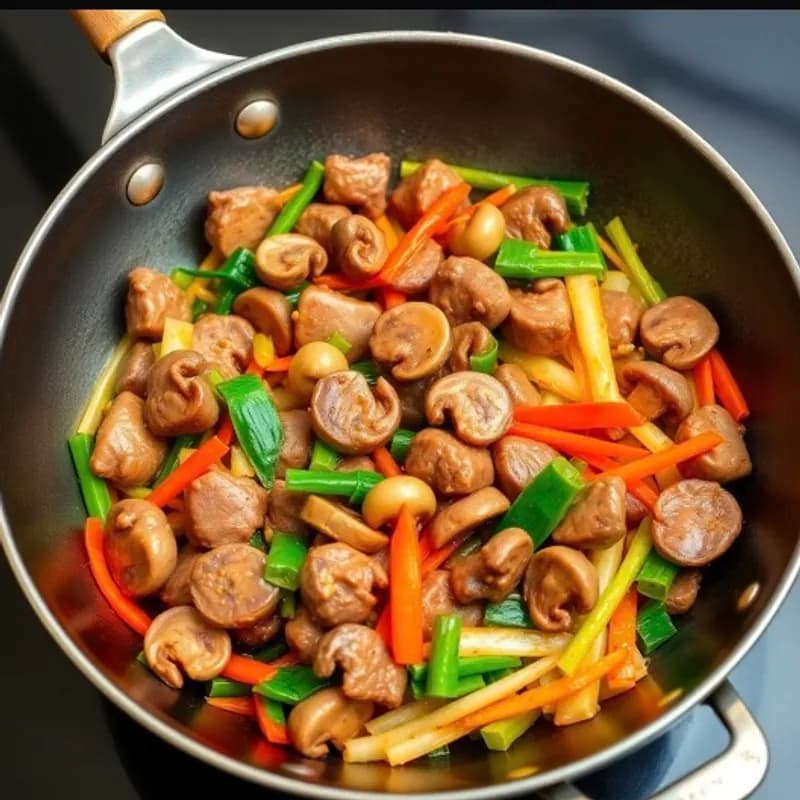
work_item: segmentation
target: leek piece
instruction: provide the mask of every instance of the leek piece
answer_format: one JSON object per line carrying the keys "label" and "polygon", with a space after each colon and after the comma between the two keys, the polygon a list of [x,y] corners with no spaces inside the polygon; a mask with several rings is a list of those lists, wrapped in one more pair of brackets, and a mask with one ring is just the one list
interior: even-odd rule
{"label": "leek piece", "polygon": [[654,600],[650,600],[639,612],[637,619],[637,633],[647,656],[678,632],[669,615],[666,611],[664,605]]}
{"label": "leek piece", "polygon": [[402,428],[399,428],[392,437],[390,447],[390,453],[396,462],[400,464],[405,460],[414,438],[417,432]]}
{"label": "leek piece", "polygon": [[321,440],[317,439],[314,443],[309,466],[309,471],[319,471],[332,472],[336,470],[340,458],[338,452]]}
{"label": "leek piece", "polygon": [[285,205],[266,233],[266,236],[273,236],[290,232],[294,227],[303,211],[312,201],[323,181],[325,170],[324,165],[315,159],[309,167],[303,179],[301,188]]}
{"label": "leek piece", "polygon": [[485,626],[496,627],[533,628],[527,607],[519,593],[512,593],[502,601],[498,603],[488,603],[485,608],[483,620]]}
{"label": "leek piece", "polygon": [[649,554],[637,576],[637,590],[642,595],[662,603],[665,601],[679,570],[678,566],[662,558],[654,549]]}
{"label": "leek piece", "polygon": [[495,751],[505,751],[534,724],[540,715],[540,711],[538,709],[489,724],[480,729],[480,734],[487,749]]}
{"label": "leek piece", "polygon": [[77,475],[81,493],[88,516],[96,517],[105,522],[112,503],[110,493],[106,482],[94,474],[90,467],[91,454],[94,448],[94,437],[84,433],[77,433],[67,441]]}
{"label": "leek piece", "polygon": [[668,297],[665,291],[650,273],[642,262],[634,245],[620,217],[615,217],[606,226],[605,230],[628,268],[628,276],[636,287],[647,304],[654,305]]}

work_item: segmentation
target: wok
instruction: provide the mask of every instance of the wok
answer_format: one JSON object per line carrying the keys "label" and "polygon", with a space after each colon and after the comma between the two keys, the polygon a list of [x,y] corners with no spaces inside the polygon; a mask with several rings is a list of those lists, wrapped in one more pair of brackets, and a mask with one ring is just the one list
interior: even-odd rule
{"label": "wok", "polygon": [[[353,798],[383,791],[424,797],[455,790],[460,798],[504,797],[541,790],[559,799],[582,796],[567,782],[632,752],[665,731],[698,702],[708,701],[733,735],[726,753],[658,796],[743,797],[756,787],[767,769],[767,746],[757,724],[725,678],[773,617],[798,571],[800,430],[795,423],[795,400],[800,394],[800,270],[773,221],[748,186],[704,140],[654,102],[603,74],[550,53],[494,40],[464,35],[398,32],[338,37],[294,46],[246,60],[198,49],[174,34],[157,11],[81,11],[75,17],[116,70],[117,88],[102,147],[62,191],[36,229],[17,263],[0,308],[0,416],[2,431],[0,536],[13,571],[44,626],[88,679],[118,706],[158,736],[217,767],[271,788],[319,798]],[[424,760],[402,768],[308,760],[263,743],[249,724],[204,704],[198,694],[170,690],[133,661],[142,645],[101,599],[88,572],[80,535],[84,512],[65,446],[94,378],[121,333],[125,274],[141,262],[164,269],[203,258],[202,224],[207,190],[251,183],[292,183],[311,159],[332,152],[360,153],[378,150],[418,159],[430,156],[510,172],[591,179],[591,217],[601,223],[621,213],[658,278],[674,293],[688,293],[707,303],[722,324],[724,350],[753,407],[750,442],[756,472],[738,488],[747,526],[735,547],[708,572],[701,601],[652,661],[651,676],[634,690],[609,702],[594,721],[563,729],[540,726],[507,753],[489,753],[472,742],[455,748],[445,767]]]}

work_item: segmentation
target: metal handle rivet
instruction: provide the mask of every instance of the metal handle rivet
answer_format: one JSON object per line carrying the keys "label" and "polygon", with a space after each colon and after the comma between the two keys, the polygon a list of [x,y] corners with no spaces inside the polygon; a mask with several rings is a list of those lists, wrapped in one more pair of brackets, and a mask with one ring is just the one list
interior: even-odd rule
{"label": "metal handle rivet", "polygon": [[153,162],[148,162],[136,168],[129,178],[126,189],[127,198],[133,205],[140,206],[148,204],[160,193],[164,183],[164,169],[160,164]]}
{"label": "metal handle rivet", "polygon": [[273,129],[278,119],[278,107],[272,100],[255,100],[244,106],[237,114],[235,124],[236,130],[243,138],[252,139],[263,137]]}

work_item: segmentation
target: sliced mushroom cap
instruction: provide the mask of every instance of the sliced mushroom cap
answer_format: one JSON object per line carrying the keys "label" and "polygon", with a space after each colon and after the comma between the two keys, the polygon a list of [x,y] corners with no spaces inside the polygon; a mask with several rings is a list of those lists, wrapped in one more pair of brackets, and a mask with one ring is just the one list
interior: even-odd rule
{"label": "sliced mushroom cap", "polygon": [[696,601],[701,586],[702,574],[699,569],[682,569],[675,578],[668,592],[665,602],[665,609],[671,615],[680,615],[688,613]]}
{"label": "sliced mushroom cap", "polygon": [[314,239],[325,249],[329,256],[332,256],[332,247],[331,234],[333,226],[340,220],[351,215],[351,211],[343,204],[311,203],[303,212],[294,228],[294,232]]}
{"label": "sliced mushroom cap", "polygon": [[743,438],[743,428],[736,422],[725,408],[717,405],[708,405],[694,411],[681,423],[676,435],[676,441],[681,442],[705,432],[714,432],[723,437],[723,442],[704,454],[681,464],[682,473],[687,477],[715,481],[723,483],[747,476],[752,470],[752,463]]}
{"label": "sliced mushroom cap", "polygon": [[435,373],[442,367],[449,357],[453,345],[449,323],[442,311],[432,304],[423,302],[406,302],[387,310],[378,318],[369,341],[370,349],[375,360],[389,370],[395,379],[405,381],[419,380]]}
{"label": "sliced mushroom cap", "polygon": [[473,447],[465,444],[448,432],[439,429],[427,428],[416,434],[405,460],[406,473],[424,481],[441,495],[466,495],[491,485],[494,480],[494,469],[491,457],[486,448]]}
{"label": "sliced mushroom cap", "polygon": [[430,571],[423,577],[422,584],[423,637],[426,641],[431,639],[436,616],[447,614],[456,614],[461,617],[463,627],[476,627],[481,624],[483,617],[483,604],[479,602],[472,602],[465,604],[458,603],[452,591],[450,572],[444,569]]}
{"label": "sliced mushroom cap", "polygon": [[250,322],[257,331],[271,337],[277,356],[283,356],[290,352],[292,343],[291,305],[283,293],[263,287],[257,287],[245,291],[238,295],[234,302],[233,309],[236,314]]}
{"label": "sliced mushroom cap", "polygon": [[735,498],[716,482],[690,479],[680,481],[662,492],[654,508],[652,532],[654,546],[662,557],[680,566],[701,567],[721,556],[730,548],[742,529],[742,512]]}
{"label": "sliced mushroom cap", "polygon": [[196,681],[210,680],[220,674],[230,658],[232,650],[230,638],[227,632],[210,626],[192,606],[185,605],[175,607],[161,613],[150,624],[144,637],[144,654],[150,668],[168,685],[177,689],[182,688],[184,681],[183,674]]}
{"label": "sliced mushroom cap", "polygon": [[186,544],[179,551],[175,568],[162,588],[159,594],[161,601],[166,605],[171,607],[183,605],[192,605],[190,586],[191,575],[196,559],[204,552],[190,544]]}
{"label": "sliced mushroom cap", "polygon": [[462,371],[471,370],[470,357],[485,353],[493,347],[495,340],[490,330],[480,322],[468,322],[457,326],[452,330],[453,347],[448,366],[453,371]]}
{"label": "sliced mushroom cap", "polygon": [[317,495],[309,495],[301,511],[301,519],[314,529],[337,541],[344,543],[363,553],[372,554],[384,549],[389,541],[389,537],[368,526],[355,514],[342,506]]}
{"label": "sliced mushroom cap", "polygon": [[192,320],[191,304],[186,294],[166,275],[146,267],[137,267],[128,274],[128,289],[125,303],[126,331],[134,337],[158,340],[162,337],[165,319],[168,317],[183,321]]}
{"label": "sliced mushroom cap", "polygon": [[614,358],[613,363],[619,390],[625,395],[629,394],[634,387],[625,380],[624,373],[627,367],[632,364],[639,363],[645,360],[645,354],[643,348],[638,347],[625,354]]}
{"label": "sliced mushroom cap", "polygon": [[530,380],[522,368],[518,364],[500,364],[494,371],[494,376],[507,390],[511,398],[513,406],[538,406],[541,402],[541,398],[538,390]]}
{"label": "sliced mushroom cap", "polygon": [[328,753],[328,742],[333,743],[336,748],[342,750],[346,741],[358,734],[373,714],[374,706],[371,701],[349,700],[339,688],[328,688],[318,692],[294,706],[287,720],[287,730],[293,746],[304,755],[311,758],[324,758]]}
{"label": "sliced mushroom cap", "polygon": [[117,375],[114,390],[116,395],[127,390],[140,397],[145,398],[147,391],[147,378],[156,360],[152,345],[148,342],[142,341],[137,341],[132,346],[122,363]]}
{"label": "sliced mushroom cap", "polygon": [[157,435],[167,437],[204,432],[216,424],[219,414],[219,405],[211,385],[202,374],[209,368],[206,359],[200,353],[190,350],[179,350],[168,354],[159,360],[150,371],[144,415],[148,428]]}
{"label": "sliced mushroom cap", "polygon": [[641,320],[640,333],[643,344],[652,355],[661,359],[667,366],[680,370],[692,369],[716,345],[719,335],[719,328],[717,322],[706,307],[692,298],[683,296],[675,296],[667,299],[653,306],[644,313]]}
{"label": "sliced mushroom cap", "polygon": [[513,345],[529,353],[539,355],[562,355],[572,332],[572,314],[569,300],[564,283],[557,278],[539,279],[528,290],[516,289],[511,290],[510,312],[503,328],[504,337]]}
{"label": "sliced mushroom cap", "polygon": [[553,448],[548,445],[517,436],[505,436],[491,447],[498,487],[513,501],[522,491],[558,454]]}
{"label": "sliced mushroom cap", "polygon": [[287,644],[297,655],[301,663],[309,664],[313,662],[320,640],[324,634],[324,630],[314,621],[305,606],[301,604],[294,616],[286,622],[284,631]]}
{"label": "sliced mushroom cap", "polygon": [[640,361],[628,364],[623,370],[623,377],[626,385],[633,387],[626,398],[632,407],[648,420],[658,419],[663,416],[671,423],[676,423],[682,420],[693,410],[693,395],[688,381],[684,375],[660,363],[651,361]]}
{"label": "sliced mushroom cap", "polygon": [[246,319],[233,314],[228,315],[206,314],[194,323],[192,337],[192,349],[205,357],[209,367],[217,369],[224,378],[233,378],[245,371],[252,358],[252,341],[256,331]]}
{"label": "sliced mushroom cap", "polygon": [[271,289],[288,290],[297,286],[310,276],[315,277],[322,274],[328,265],[328,255],[324,248],[315,239],[295,233],[289,233],[268,237],[263,240],[256,251],[256,272],[260,280]]}
{"label": "sliced mushroom cap", "polygon": [[279,412],[279,418],[283,429],[284,437],[276,470],[276,476],[281,478],[285,477],[287,468],[304,468],[308,465],[311,455],[312,445],[311,422],[309,413],[304,408]]}
{"label": "sliced mushroom cap", "polygon": [[431,523],[431,540],[436,548],[441,547],[459,535],[475,529],[484,523],[504,513],[510,506],[508,499],[495,487],[489,486],[441,508]]}
{"label": "sliced mushroom cap", "polygon": [[613,476],[609,478],[599,478],[591,482],[583,494],[569,510],[563,520],[553,534],[552,539],[558,544],[568,545],[580,549],[608,548],[626,535],[626,486],[621,478]]}
{"label": "sliced mushroom cap", "polygon": [[571,629],[574,615],[586,613],[594,607],[598,596],[598,575],[590,560],[578,550],[554,544],[534,554],[529,563],[524,581],[524,595],[532,621],[539,629],[550,632],[563,632]]}
{"label": "sliced mushroom cap", "polygon": [[174,535],[165,515],[159,507],[145,500],[129,498],[112,505],[106,522],[104,548],[110,571],[115,582],[125,594],[134,597],[142,597],[158,591],[166,582],[175,568],[177,561],[177,547]]}
{"label": "sliced mushroom cap", "polygon": [[353,371],[342,371],[322,378],[317,383],[311,398],[311,420],[315,434],[339,452],[348,455],[366,455],[387,442],[400,426],[400,405],[395,389],[384,379],[379,377],[373,389],[361,373]]}
{"label": "sliced mushroom cap", "polygon": [[334,262],[342,273],[357,280],[370,277],[380,271],[389,254],[384,235],[374,222],[364,216],[355,214],[341,219],[333,227],[331,235]]}
{"label": "sliced mushroom cap", "polygon": [[406,669],[394,663],[378,633],[368,626],[348,623],[339,625],[325,635],[320,642],[313,664],[314,673],[321,677],[329,677],[339,666],[342,671],[342,688],[345,695],[352,700],[374,701],[389,708],[395,708],[402,703],[407,681]]}
{"label": "sliced mushroom cap", "polygon": [[392,288],[409,295],[417,294],[426,290],[429,286],[444,259],[443,249],[435,240],[428,238],[416,247],[405,261],[394,270],[390,280]]}
{"label": "sliced mushroom cap", "polygon": [[643,302],[639,299],[625,292],[605,289],[600,289],[600,295],[603,314],[606,322],[609,344],[616,353],[633,344],[637,334],[641,317],[645,309]]}
{"label": "sliced mushroom cap", "polygon": [[468,445],[485,446],[500,439],[508,429],[512,420],[512,405],[510,396],[504,386],[495,377],[482,373],[465,371],[451,374],[439,379],[429,388],[425,401],[426,416],[431,425],[442,425],[448,415],[458,437]]}
{"label": "sliced mushroom cap", "polygon": [[197,559],[192,573],[190,586],[194,604],[203,617],[213,624],[228,628],[247,627],[274,612],[280,599],[280,590],[262,579],[267,557],[262,551],[247,544],[225,544],[206,553]]}
{"label": "sliced mushroom cap", "polygon": [[569,227],[570,218],[564,198],[557,190],[546,186],[533,186],[518,191],[500,207],[506,221],[506,233],[508,237],[527,240],[544,249],[549,249],[551,242],[551,235],[563,233]]}

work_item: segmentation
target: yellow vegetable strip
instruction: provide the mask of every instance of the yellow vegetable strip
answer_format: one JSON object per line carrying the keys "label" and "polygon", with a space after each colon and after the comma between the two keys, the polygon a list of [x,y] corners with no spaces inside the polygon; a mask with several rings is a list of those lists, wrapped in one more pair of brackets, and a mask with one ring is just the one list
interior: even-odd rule
{"label": "yellow vegetable strip", "polygon": [[234,477],[255,477],[255,472],[249,460],[243,450],[236,445],[232,445],[230,452],[230,468],[231,472]]}
{"label": "yellow vegetable strip", "polygon": [[539,658],[563,650],[571,640],[571,635],[566,633],[555,634],[520,628],[463,627],[459,643],[459,656],[503,655]]}
{"label": "yellow vegetable strip", "polygon": [[422,700],[407,703],[367,722],[365,726],[369,734],[378,734],[386,732],[399,726],[424,716],[438,709],[449,701],[437,698],[427,698]]}
{"label": "yellow vegetable strip", "polygon": [[[208,290],[209,279],[201,278],[194,278],[189,284],[185,291],[190,301],[197,299],[201,299],[205,302],[209,302],[206,298],[209,294],[215,300],[215,295]],[[213,271],[218,269],[224,261],[224,256],[217,249],[212,249],[198,266],[197,269],[205,271]],[[204,296],[200,297],[199,291],[203,291]]]}
{"label": "yellow vegetable strip", "polygon": [[133,343],[133,338],[127,334],[120,339],[111,356],[104,366],[96,380],[77,427],[76,433],[94,435],[98,428],[105,408],[112,399],[117,372],[122,362]]}
{"label": "yellow vegetable strip", "polygon": [[580,384],[574,372],[556,360],[545,356],[532,355],[516,348],[502,340],[499,345],[498,355],[499,361],[516,364],[521,367],[529,379],[533,381],[543,389],[554,393],[572,401],[578,401],[582,399]]}
{"label": "yellow vegetable strip", "polygon": [[547,406],[562,405],[568,401],[559,395],[548,390],[545,390],[540,393],[540,402],[542,406]]}
{"label": "yellow vegetable strip", "polygon": [[158,358],[162,358],[170,353],[180,350],[192,350],[192,345],[193,327],[192,323],[168,317],[164,320],[164,329]]}
{"label": "yellow vegetable strip", "polygon": [[253,357],[256,363],[262,370],[269,366],[275,359],[275,351],[272,337],[258,332],[253,339]]}

